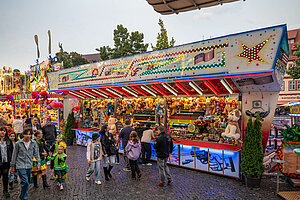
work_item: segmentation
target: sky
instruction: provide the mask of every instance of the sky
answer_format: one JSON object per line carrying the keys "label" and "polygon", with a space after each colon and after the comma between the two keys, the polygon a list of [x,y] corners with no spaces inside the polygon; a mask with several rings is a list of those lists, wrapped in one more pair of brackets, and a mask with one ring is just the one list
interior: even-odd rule
{"label": "sky", "polygon": [[[155,44],[157,35],[159,31],[158,21],[160,17],[164,22],[169,37],[173,37],[176,41],[175,45],[178,45],[229,34],[281,24],[287,24],[289,30],[300,28],[300,0],[253,0],[239,1],[203,9],[186,12],[178,14],[166,15],[161,15],[154,11],[153,7],[148,4],[146,0],[53,0],[49,1],[43,0],[1,0],[0,5],[0,67],[6,66],[23,71],[29,70],[29,66],[34,63],[37,57],[34,39],[34,35],[38,35],[39,39],[40,53],[40,60],[47,60],[48,52],[48,38],[47,31],[50,30],[52,35],[52,57],[59,50],[58,43],[62,42],[64,50],[69,51],[75,51],[81,54],[98,53],[95,49],[105,45],[113,46],[113,30],[120,24],[126,27],[129,32],[138,31],[144,34],[144,43]],[[152,50],[149,45],[148,51]]]}

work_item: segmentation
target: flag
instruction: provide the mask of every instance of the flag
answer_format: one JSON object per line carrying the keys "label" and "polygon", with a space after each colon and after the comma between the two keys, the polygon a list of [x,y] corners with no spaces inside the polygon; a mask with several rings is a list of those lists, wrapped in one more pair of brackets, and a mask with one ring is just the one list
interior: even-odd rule
{"label": "flag", "polygon": [[286,52],[285,54],[285,51],[281,48],[279,52],[278,59],[282,60],[284,63],[286,65],[288,61],[289,56],[288,56]]}

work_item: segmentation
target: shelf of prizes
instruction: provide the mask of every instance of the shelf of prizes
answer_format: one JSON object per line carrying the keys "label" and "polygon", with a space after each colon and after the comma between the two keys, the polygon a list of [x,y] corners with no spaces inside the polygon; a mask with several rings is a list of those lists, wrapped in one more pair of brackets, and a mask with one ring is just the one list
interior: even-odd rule
{"label": "shelf of prizes", "polygon": [[49,94],[46,92],[40,92],[40,94],[48,94],[45,96],[40,95],[36,92],[32,92],[34,93],[12,95],[8,95],[8,98],[6,104],[9,105],[9,109],[11,110],[11,115],[13,119],[17,116],[20,116],[21,118],[25,116],[25,120],[29,115],[37,116],[40,120],[43,126],[46,122],[46,118],[51,118],[51,121],[57,128],[59,131],[62,118],[62,111],[63,105],[62,101],[63,99],[56,94]]}
{"label": "shelf of prizes", "polygon": [[[276,106],[288,56],[287,34],[285,25],[249,31],[173,47],[166,49],[85,65],[48,73],[50,91],[63,93],[65,102],[69,102],[70,108],[75,110],[77,144],[85,145],[90,141],[92,133],[97,132],[104,122],[116,127],[116,134],[122,127],[125,119],[129,119],[134,127],[144,126],[149,123],[157,136],[157,126],[165,126],[168,132],[172,137],[175,144],[172,155],[172,164],[236,178],[240,178],[240,160],[246,124],[250,116],[260,117],[262,124],[263,147],[266,147]],[[155,149],[152,151],[152,160],[156,159]]]}

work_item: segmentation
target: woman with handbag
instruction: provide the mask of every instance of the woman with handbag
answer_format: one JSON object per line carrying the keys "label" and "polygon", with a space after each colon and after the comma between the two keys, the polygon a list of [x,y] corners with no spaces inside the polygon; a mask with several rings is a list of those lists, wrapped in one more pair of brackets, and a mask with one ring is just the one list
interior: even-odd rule
{"label": "woman with handbag", "polygon": [[101,131],[100,130],[101,137],[100,141],[102,146],[103,152],[103,167],[105,176],[105,180],[108,181],[110,177],[111,178],[112,178],[111,171],[113,167],[112,164],[116,163],[115,162],[117,151],[116,142],[113,135],[110,133],[109,132],[109,128],[107,124],[105,124],[104,126],[103,124]]}
{"label": "woman with handbag", "polygon": [[10,166],[10,164],[12,157],[13,149],[14,149],[12,141],[9,139],[7,129],[4,127],[0,127],[0,177],[2,177],[3,196],[6,198],[9,198],[10,196],[9,192],[8,191],[8,178]]}

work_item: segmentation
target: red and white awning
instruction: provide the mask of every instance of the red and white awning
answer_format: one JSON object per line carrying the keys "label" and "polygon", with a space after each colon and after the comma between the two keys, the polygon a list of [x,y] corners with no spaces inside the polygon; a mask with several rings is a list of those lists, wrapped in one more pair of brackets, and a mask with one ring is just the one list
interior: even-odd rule
{"label": "red and white awning", "polygon": [[226,94],[239,93],[239,90],[230,77],[226,79],[222,79],[202,80],[194,81],[178,82],[162,83],[160,82],[148,84],[124,85],[113,86],[109,87],[104,87],[80,89],[76,89],[64,91],[64,94],[69,95],[76,98],[83,99],[113,98],[148,97],[174,96],[184,96],[207,95],[219,95]]}

